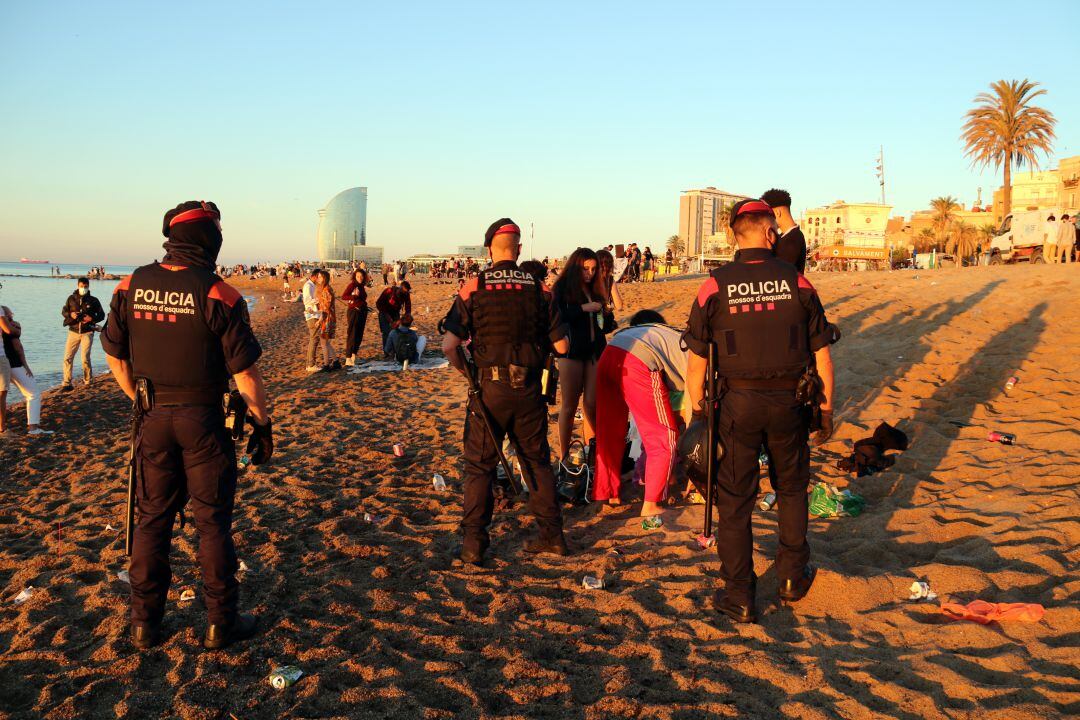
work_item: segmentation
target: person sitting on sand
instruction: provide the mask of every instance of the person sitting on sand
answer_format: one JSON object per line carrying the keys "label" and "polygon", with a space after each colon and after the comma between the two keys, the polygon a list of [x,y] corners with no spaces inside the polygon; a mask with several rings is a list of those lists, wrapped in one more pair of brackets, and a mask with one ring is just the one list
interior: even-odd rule
{"label": "person sitting on sand", "polygon": [[664,317],[654,310],[641,310],[630,319],[630,327],[612,336],[600,359],[597,369],[597,462],[593,499],[619,505],[622,466],[629,416],[633,416],[640,433],[645,461],[645,498],[640,512],[643,517],[659,516],[662,510],[660,503],[666,498],[680,432],[676,412],[681,412],[684,423],[689,421],[689,406],[683,402],[688,355],[681,342],[682,331],[666,325]]}
{"label": "person sitting on sand", "polygon": [[396,327],[388,334],[384,349],[385,355],[397,362],[414,364],[419,361],[426,347],[427,341],[426,336],[419,336],[416,331],[412,329],[413,317],[407,313],[401,317]]}
{"label": "person sitting on sand", "polygon": [[385,347],[388,335],[395,325],[403,312],[411,315],[411,285],[407,281],[398,286],[392,285],[383,290],[376,302],[382,342],[382,346]]}
{"label": "person sitting on sand", "polygon": [[22,325],[14,320],[13,312],[7,306],[0,306],[0,329],[3,345],[3,360],[0,364],[0,437],[3,437],[6,430],[7,396],[9,384],[13,381],[24,397],[26,405],[28,435],[52,435],[53,431],[44,430],[40,427],[41,397],[35,378],[27,361],[21,340]]}

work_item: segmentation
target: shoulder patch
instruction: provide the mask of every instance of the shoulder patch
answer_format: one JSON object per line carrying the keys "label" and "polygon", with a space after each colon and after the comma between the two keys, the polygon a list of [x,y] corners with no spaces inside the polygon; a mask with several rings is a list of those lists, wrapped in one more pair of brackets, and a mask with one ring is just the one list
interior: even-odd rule
{"label": "shoulder patch", "polygon": [[467,280],[465,284],[460,288],[458,295],[463,301],[469,299],[474,292],[476,292],[479,286],[479,277],[474,277]]}
{"label": "shoulder patch", "polygon": [[126,292],[129,288],[130,283],[131,279],[131,275],[127,275],[122,278],[114,289],[114,293],[122,291]]}
{"label": "shoulder patch", "polygon": [[816,294],[816,290],[812,284],[806,279],[804,275],[800,273],[798,276],[798,288],[802,290],[807,290],[812,293]]}
{"label": "shoulder patch", "polygon": [[719,287],[714,277],[709,277],[709,279],[705,281],[699,290],[697,297],[698,306],[704,307],[710,297],[719,293]]}
{"label": "shoulder patch", "polygon": [[224,303],[230,308],[234,306],[242,297],[239,292],[222,280],[218,280],[211,288],[208,294],[208,299],[218,300]]}

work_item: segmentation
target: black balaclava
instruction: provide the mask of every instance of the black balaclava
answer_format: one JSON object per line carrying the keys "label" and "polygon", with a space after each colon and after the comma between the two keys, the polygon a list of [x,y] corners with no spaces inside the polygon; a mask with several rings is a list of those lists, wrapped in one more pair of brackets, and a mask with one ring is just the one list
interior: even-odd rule
{"label": "black balaclava", "polygon": [[[188,201],[165,213],[162,233],[168,240],[162,245],[166,252],[162,262],[205,267],[212,270],[216,268],[216,262],[223,240],[219,224],[220,212],[214,202]],[[206,217],[170,225],[173,219],[180,214],[201,209],[206,211]]]}

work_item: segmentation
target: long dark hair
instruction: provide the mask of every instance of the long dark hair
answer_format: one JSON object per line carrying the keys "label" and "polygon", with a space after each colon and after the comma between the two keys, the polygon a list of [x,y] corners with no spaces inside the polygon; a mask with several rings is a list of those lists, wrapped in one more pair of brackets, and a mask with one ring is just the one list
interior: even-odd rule
{"label": "long dark hair", "polygon": [[614,257],[607,249],[601,249],[596,252],[598,263],[597,273],[603,281],[603,285],[608,297],[610,297],[614,283]]}
{"label": "long dark hair", "polygon": [[366,287],[371,283],[370,278],[368,272],[362,268],[358,268],[353,271],[352,276],[352,281],[356,283],[356,274],[362,274],[362,280],[358,284],[362,287]]}
{"label": "long dark hair", "polygon": [[[596,253],[589,248],[578,248],[568,258],[554,286],[553,290],[566,302],[573,304],[583,304],[588,301],[586,290],[592,296],[592,300],[606,302],[608,297],[606,284],[603,279],[599,260]],[[598,266],[591,283],[585,283],[583,272],[584,263],[590,260],[595,261]]]}

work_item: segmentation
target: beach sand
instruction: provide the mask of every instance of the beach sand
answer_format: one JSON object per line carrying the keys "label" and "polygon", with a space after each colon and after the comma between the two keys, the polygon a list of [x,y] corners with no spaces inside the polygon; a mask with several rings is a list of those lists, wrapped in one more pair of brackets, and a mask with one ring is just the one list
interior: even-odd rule
{"label": "beach sand", "polygon": [[[108,377],[90,390],[46,397],[44,425],[58,431],[54,438],[0,440],[0,716],[7,718],[158,717],[203,718],[768,718],[1050,718],[1080,713],[1078,460],[1080,456],[1080,274],[1075,266],[1020,266],[937,271],[810,275],[844,339],[836,346],[838,429],[833,440],[812,454],[814,476],[860,492],[868,502],[861,517],[810,521],[810,541],[819,579],[795,611],[775,605],[775,513],[754,511],[760,625],[734,626],[708,606],[719,572],[715,554],[694,548],[704,508],[677,505],[661,531],[643,532],[634,504],[613,512],[587,506],[566,511],[567,535],[580,552],[572,558],[526,558],[521,546],[532,531],[525,511],[497,514],[489,569],[469,570],[457,564],[464,381],[450,369],[367,375],[303,373],[300,306],[280,304],[274,281],[234,283],[246,294],[263,293],[252,313],[273,400],[277,448],[273,463],[242,474],[234,523],[238,555],[251,570],[241,574],[242,605],[261,615],[261,634],[230,652],[203,652],[199,643],[205,620],[201,599],[180,603],[180,591],[199,587],[193,527],[177,530],[172,553],[174,578],[162,647],[138,654],[128,642],[128,587],[121,582],[128,405]],[[1044,604],[1042,622],[983,625],[945,619],[935,604],[907,602],[908,585],[924,578],[941,597]],[[863,479],[839,472],[834,463],[882,420],[906,430],[912,443],[890,470]],[[652,306],[682,324],[701,280],[626,287],[627,311]],[[418,281],[414,304],[419,330],[431,336],[454,287]],[[277,692],[265,680],[272,667],[295,663],[307,674],[292,688]],[[986,441],[989,429],[1016,433],[1016,447]],[[372,316],[362,355],[374,357],[379,330]],[[584,574],[602,576],[607,588],[593,592],[580,587]],[[451,483],[445,494],[431,488],[434,471]],[[27,585],[37,590],[18,607],[11,599]],[[21,433],[24,416],[15,408],[13,427]],[[392,456],[394,442],[405,445],[405,458]],[[1021,381],[1009,392],[1003,386],[1014,373]]]}

